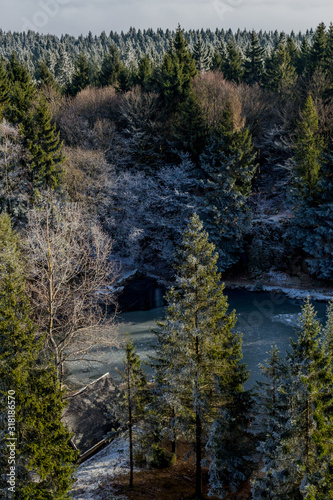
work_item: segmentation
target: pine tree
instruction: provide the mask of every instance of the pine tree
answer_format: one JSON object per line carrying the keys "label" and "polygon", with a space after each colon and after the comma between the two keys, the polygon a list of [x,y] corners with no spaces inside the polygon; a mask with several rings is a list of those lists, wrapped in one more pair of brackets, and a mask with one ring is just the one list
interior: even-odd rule
{"label": "pine tree", "polygon": [[99,85],[103,86],[107,86],[114,85],[117,81],[119,72],[121,68],[122,64],[121,64],[119,52],[117,48],[114,44],[111,44],[108,52],[104,57],[98,79]]}
{"label": "pine tree", "polygon": [[188,43],[184,37],[183,30],[178,26],[175,37],[169,49],[165,55],[161,68],[159,82],[161,92],[166,102],[170,109],[177,111],[180,104],[186,100],[192,88],[192,78],[196,75],[197,71],[194,58],[188,49]]}
{"label": "pine tree", "polygon": [[65,46],[61,45],[60,49],[54,69],[56,80],[59,85],[60,85],[61,89],[65,92],[67,91],[70,85],[73,76],[74,68],[71,60]]}
{"label": "pine tree", "polygon": [[195,60],[198,73],[203,73],[209,70],[210,68],[211,62],[211,58],[209,52],[209,51],[205,46],[203,42],[202,37],[199,35],[197,38],[197,40],[193,50],[193,55]]}
{"label": "pine tree", "polygon": [[53,190],[60,187],[63,173],[62,166],[64,160],[64,156],[62,150],[62,143],[60,140],[60,134],[56,130],[56,126],[52,121],[52,117],[46,101],[42,96],[41,96],[34,112],[29,114],[23,129],[27,149],[29,150],[31,157],[30,162],[30,166],[32,174],[32,181],[34,186],[37,190],[50,188]]}
{"label": "pine tree", "polygon": [[239,358],[240,336],[232,332],[236,320],[234,312],[228,313],[228,302],[224,294],[216,264],[219,256],[214,252],[214,245],[208,242],[208,237],[198,216],[194,214],[185,232],[182,245],[179,250],[176,271],[175,285],[166,295],[167,302],[166,319],[158,323],[159,327],[156,333],[158,342],[156,361],[157,369],[156,384],[160,384],[160,394],[163,394],[163,406],[172,409],[174,413],[171,424],[175,431],[184,434],[193,446],[196,453],[196,494],[199,499],[202,495],[201,477],[202,473],[202,454],[208,430],[223,403],[220,394],[225,380],[230,381],[235,373]]}
{"label": "pine tree", "polygon": [[245,202],[251,191],[252,179],[256,169],[255,156],[251,136],[248,129],[234,130],[233,118],[230,106],[227,104],[219,130],[211,134],[207,141],[206,146],[201,156],[199,165],[201,176],[199,184],[203,190],[205,203],[202,208],[202,216],[205,226],[218,250],[220,257],[219,265],[223,271],[236,262],[242,249],[244,233],[249,223]]}
{"label": "pine tree", "polygon": [[241,81],[244,73],[244,69],[241,54],[234,41],[230,41],[227,46],[227,55],[225,60],[222,66],[222,71],[225,78],[231,81],[234,81],[238,83]]}
{"label": "pine tree", "polygon": [[153,72],[151,64],[149,59],[147,56],[143,56],[140,60],[139,62],[136,80],[143,90],[147,91],[150,89],[151,85],[151,81]]}
{"label": "pine tree", "polygon": [[327,37],[325,23],[320,23],[316,29],[314,34],[313,39],[310,55],[310,68],[312,75],[318,68],[323,69],[325,65]]}
{"label": "pine tree", "polygon": [[176,148],[190,153],[194,161],[197,161],[204,148],[207,132],[203,114],[194,92],[190,92],[187,98],[179,107],[179,112],[174,118],[172,130],[172,139]]}
{"label": "pine tree", "polygon": [[76,64],[75,69],[70,87],[70,93],[74,96],[76,95],[90,84],[90,70],[87,59],[83,54],[79,54]]}
{"label": "pine tree", "polygon": [[123,370],[118,372],[125,387],[118,391],[118,408],[120,421],[125,414],[126,416],[125,423],[129,432],[129,451],[130,475],[129,486],[133,488],[133,474],[134,464],[133,453],[134,443],[133,426],[137,423],[144,417],[145,409],[149,396],[146,377],[141,367],[141,361],[135,350],[133,343],[128,340],[125,346],[125,356],[123,362]]}
{"label": "pine tree", "polygon": [[[307,300],[302,309],[302,313],[299,318],[299,325],[296,330],[297,340],[291,342],[292,351],[287,354],[284,373],[278,374],[275,384],[280,386],[279,392],[285,396],[286,405],[285,422],[279,416],[280,428],[275,427],[276,432],[273,436],[274,447],[268,450],[273,460],[268,461],[270,467],[266,471],[266,476],[256,484],[261,484],[265,490],[256,492],[255,499],[270,498],[321,500],[333,498],[332,482],[333,448],[330,438],[332,434],[332,394],[333,382],[330,356],[325,353],[320,341],[322,334],[322,329],[312,305]],[[281,410],[275,400],[275,408],[271,399],[271,405],[267,407],[271,415]],[[327,330],[331,327],[333,320],[330,309]],[[281,423],[285,430],[281,432]],[[324,346],[329,346],[329,341]]]}
{"label": "pine tree", "polygon": [[4,107],[8,102],[9,98],[9,84],[6,70],[4,64],[2,60],[0,60],[0,119],[2,118]]}
{"label": "pine tree", "polygon": [[[16,475],[15,498],[25,500],[33,498],[42,500],[53,499],[64,500],[67,496],[72,480],[74,470],[73,463],[77,456],[70,444],[70,436],[61,421],[64,404],[62,400],[63,394],[56,379],[55,370],[41,359],[41,352],[43,345],[43,338],[36,339],[35,329],[32,320],[32,311],[27,298],[23,273],[24,263],[19,248],[18,236],[12,230],[9,216],[3,213],[0,217],[0,338],[1,342],[0,353],[0,376],[1,414],[5,415],[9,404],[15,399],[15,426],[9,427],[6,419],[0,419],[0,436],[1,460],[7,462],[2,464],[2,471],[7,473],[8,463],[8,443],[16,443]],[[6,476],[1,476],[0,483],[3,491],[10,491]]]}
{"label": "pine tree", "polygon": [[245,62],[245,78],[247,83],[252,84],[261,82],[264,70],[264,58],[265,50],[261,47],[259,39],[255,31],[251,31],[251,41],[250,46],[246,53],[247,58]]}
{"label": "pine tree", "polygon": [[319,132],[319,124],[317,111],[311,94],[309,94],[306,100],[302,111],[301,118],[298,122],[298,129],[295,144],[296,154],[295,158],[297,179],[296,182],[299,194],[305,199],[314,197],[318,191],[318,183],[322,160],[323,140]]}
{"label": "pine tree", "polygon": [[[288,476],[287,472],[290,467],[290,459],[284,458],[284,464],[281,460],[281,455],[283,451],[281,444],[288,435],[288,430],[286,425],[288,420],[288,402],[287,395],[284,389],[289,382],[288,371],[284,359],[280,358],[278,348],[274,346],[265,365],[261,365],[261,370],[268,381],[258,383],[256,391],[258,394],[256,402],[256,423],[260,426],[261,440],[258,447],[263,465],[261,472],[265,473],[260,478],[256,478],[252,483],[252,500],[258,500],[269,499],[280,500],[282,493],[280,485],[279,487],[277,476],[280,475],[281,482]],[[285,498],[289,498],[291,484],[288,482],[283,492]]]}
{"label": "pine tree", "polygon": [[295,66],[292,63],[290,55],[287,49],[285,36],[282,34],[279,39],[275,48],[270,56],[265,63],[265,74],[264,78],[266,87],[274,92],[276,92],[281,95],[288,94],[294,86],[297,78]]}
{"label": "pine tree", "polygon": [[37,69],[37,77],[38,85],[41,87],[45,87],[50,88],[50,87],[58,91],[59,91],[59,87],[56,81],[45,60],[43,60],[38,64]]}
{"label": "pine tree", "polygon": [[5,111],[5,116],[8,121],[13,124],[16,125],[24,122],[34,100],[36,95],[36,91],[35,86],[27,70],[19,61],[15,53],[13,53],[10,58],[7,67],[7,73],[9,80],[9,101]]}

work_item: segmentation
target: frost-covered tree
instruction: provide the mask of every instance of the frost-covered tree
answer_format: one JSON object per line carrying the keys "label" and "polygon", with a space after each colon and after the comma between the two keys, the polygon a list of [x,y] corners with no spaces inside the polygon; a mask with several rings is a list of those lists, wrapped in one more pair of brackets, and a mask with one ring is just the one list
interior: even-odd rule
{"label": "frost-covered tree", "polygon": [[169,271],[174,258],[175,246],[180,242],[186,223],[193,214],[197,200],[192,194],[195,184],[193,177],[193,165],[186,157],[179,166],[167,166],[161,167],[151,175],[140,172],[133,173],[127,172],[121,173],[110,188],[112,200],[107,223],[114,240],[114,249],[121,257],[130,259],[133,263],[148,270],[162,268],[165,272]]}
{"label": "frost-covered tree", "polygon": [[63,44],[60,48],[59,52],[54,69],[56,80],[57,82],[64,91],[67,89],[71,82],[74,71],[74,65],[64,45]]}
{"label": "frost-covered tree", "polygon": [[113,316],[107,313],[106,307],[109,303],[114,304],[115,300],[110,288],[114,283],[117,271],[115,263],[111,261],[111,240],[101,229],[95,219],[81,209],[79,205],[62,202],[49,195],[27,214],[28,221],[25,230],[25,248],[29,256],[27,271],[36,324],[39,333],[45,335],[46,352],[53,357],[59,381],[63,384],[65,368],[70,361],[79,358],[89,362],[89,353],[97,343],[106,347],[117,345]]}
{"label": "frost-covered tree", "polygon": [[[270,416],[275,416],[275,423],[280,422],[271,431],[273,439],[269,437],[268,457],[265,458],[265,446],[263,448],[266,465],[265,476],[255,483],[255,499],[274,498],[321,500],[333,498],[332,482],[333,448],[331,440],[332,430],[332,395],[333,383],[330,354],[326,354],[320,341],[322,334],[322,328],[312,305],[307,300],[302,309],[302,313],[299,318],[299,325],[296,329],[297,339],[291,342],[292,350],[287,354],[283,372],[272,372],[272,361],[267,372],[275,386],[279,387],[279,397],[274,400],[267,398],[266,409]],[[286,410],[281,419],[281,395],[286,403]],[[327,329],[330,330],[332,323],[332,309],[329,309],[329,317]]]}
{"label": "frost-covered tree", "polygon": [[198,72],[201,73],[205,72],[209,70],[211,65],[211,55],[208,48],[207,49],[200,35],[199,35],[197,39],[197,41],[193,49],[193,54]]}
{"label": "frost-covered tree", "polygon": [[[163,402],[162,406],[173,409],[174,415],[170,423],[172,427],[185,436],[193,446],[196,454],[196,496],[201,499],[202,491],[202,470],[203,448],[207,440],[209,428],[225,401],[221,395],[226,387],[224,381],[232,383],[233,377],[237,371],[240,354],[240,336],[232,331],[236,321],[235,312],[228,313],[228,303],[221,284],[217,266],[218,255],[214,251],[214,245],[208,241],[208,235],[204,230],[199,217],[195,214],[192,218],[184,234],[182,244],[178,250],[175,283],[166,295],[167,305],[165,320],[158,323],[159,328],[155,332],[158,340],[156,362],[157,374],[156,383],[160,385]],[[238,387],[239,380],[234,382]]]}
{"label": "frost-covered tree", "polygon": [[248,215],[246,207],[246,201],[251,191],[252,179],[256,169],[255,154],[250,133],[248,129],[235,130],[230,106],[226,106],[220,127],[207,141],[206,147],[200,158],[200,166],[201,176],[200,185],[204,192],[204,203],[201,209],[202,217],[206,227],[220,255],[220,263],[221,269],[226,269],[236,262],[242,249],[244,232],[248,224]]}
{"label": "frost-covered tree", "polygon": [[297,79],[296,70],[286,46],[286,39],[284,33],[282,33],[275,47],[265,62],[265,70],[264,81],[267,88],[283,96],[291,92],[292,89],[295,85]]}

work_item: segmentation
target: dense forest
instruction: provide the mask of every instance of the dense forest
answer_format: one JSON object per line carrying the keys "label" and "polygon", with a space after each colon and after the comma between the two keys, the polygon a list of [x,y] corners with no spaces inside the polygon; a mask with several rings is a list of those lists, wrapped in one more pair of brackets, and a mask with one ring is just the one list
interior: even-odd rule
{"label": "dense forest", "polygon": [[[124,376],[125,391],[119,394],[119,416],[127,407],[131,446],[134,429],[142,426],[145,439],[134,438],[149,462],[164,454],[160,444],[168,436],[175,454],[178,437],[185,437],[196,453],[196,496],[202,498],[202,460],[208,457],[211,493],[222,499],[252,475],[258,464],[258,452],[264,468],[252,485],[252,499],[333,499],[331,430],[333,330],[333,309],[329,306],[327,326],[320,325],[309,302],[304,305],[295,342],[285,360],[273,349],[263,370],[269,381],[250,393],[242,388],[248,377],[241,355],[241,335],[234,333],[235,313],[229,312],[220,277],[242,275],[258,278],[264,273],[282,271],[293,277],[303,274],[328,286],[333,278],[333,132],[333,24],[328,28],[322,23],[313,31],[302,34],[213,31],[135,31],[81,37],[41,35],[34,33],[0,33],[0,332],[1,415],[5,415],[10,393],[15,387],[18,447],[16,498],[64,499],[70,487],[76,455],[61,419],[66,389],[64,382],[67,360],[88,356],[97,344],[117,346],[113,316],[105,312],[116,309],[115,291],[120,269],[153,275],[173,285],[166,296],[166,318],[156,326],[157,350],[153,364],[156,374],[153,389],[149,389],[132,345],[127,343]],[[1,419],[1,450],[5,450],[6,429]],[[3,473],[0,487],[5,488],[8,481]],[[0,463],[5,469],[6,457],[2,452]]]}

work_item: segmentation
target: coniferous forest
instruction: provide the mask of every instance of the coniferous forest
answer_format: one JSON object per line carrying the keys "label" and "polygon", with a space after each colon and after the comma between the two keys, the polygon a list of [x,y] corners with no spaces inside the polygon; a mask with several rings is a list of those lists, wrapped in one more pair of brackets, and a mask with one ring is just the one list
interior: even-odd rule
{"label": "coniferous forest", "polygon": [[[333,272],[333,24],[302,33],[230,31],[142,30],[75,37],[0,32],[0,485],[5,499],[68,499],[79,455],[61,418],[70,389],[65,382],[68,361],[89,356],[97,346],[119,347],[116,329],[117,284],[122,273],[135,270],[168,283],[165,318],[156,324],[156,352],[150,363],[156,375],[149,384],[134,346],[128,339],[121,380],[113,406],[121,430],[128,429],[130,445],[130,491],[134,489],[133,465],[138,458],[153,468],[176,463],[179,440],[185,440],[195,459],[195,499],[206,498],[207,486],[212,498],[232,499],[243,484],[250,485],[247,499],[333,500],[333,306],[328,304],[326,325],[321,325],[309,300],[304,303],[293,342],[286,356],[274,346],[261,368],[266,380],[251,390],[243,389],[249,374],[242,360],[242,334],[235,328],[237,311],[230,310],[222,281],[226,278],[264,282],[267,273],[281,273],[317,287],[332,288]],[[15,469],[10,476],[8,440],[16,438]]]}

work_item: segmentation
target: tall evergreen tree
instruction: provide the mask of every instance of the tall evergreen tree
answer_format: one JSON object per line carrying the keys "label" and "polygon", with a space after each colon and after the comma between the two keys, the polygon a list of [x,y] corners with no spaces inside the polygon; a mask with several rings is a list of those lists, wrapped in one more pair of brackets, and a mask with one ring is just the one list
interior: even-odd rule
{"label": "tall evergreen tree", "polygon": [[147,91],[149,90],[151,86],[151,82],[153,71],[149,58],[147,56],[143,56],[140,60],[139,62],[136,80],[139,85],[140,85],[142,89]]}
{"label": "tall evergreen tree", "polygon": [[101,86],[105,86],[114,85],[117,81],[119,72],[121,68],[122,64],[121,64],[119,52],[117,48],[114,44],[111,44],[108,52],[104,57],[98,79]]}
{"label": "tall evergreen tree", "polygon": [[265,63],[265,86],[271,90],[281,95],[289,93],[294,86],[297,78],[295,66],[293,64],[288,50],[287,49],[285,36],[282,34],[279,39],[275,48]]}
{"label": "tall evergreen tree", "polygon": [[[129,432],[129,451],[130,475],[129,486],[133,488],[133,475],[134,463],[133,454],[134,442],[133,427],[144,415],[145,409],[149,396],[146,377],[141,367],[141,361],[135,350],[133,343],[128,340],[125,346],[125,356],[123,362],[123,370],[119,371],[124,387],[118,393],[118,406],[119,415],[117,419],[124,420]],[[123,415],[126,415],[125,420]]]}
{"label": "tall evergreen tree", "polygon": [[204,148],[207,132],[203,115],[194,92],[190,92],[187,98],[179,107],[179,111],[175,117],[173,123],[172,131],[173,133],[173,142],[176,148],[190,153],[193,159],[197,161]]}
{"label": "tall evergreen tree", "polygon": [[211,59],[209,51],[205,46],[203,42],[202,37],[199,35],[197,38],[196,44],[194,45],[193,54],[198,72],[201,73],[208,71],[210,68],[211,63]]}
{"label": "tall evergreen tree", "polygon": [[244,233],[248,225],[248,216],[245,203],[251,191],[252,179],[256,169],[255,154],[249,129],[234,130],[233,118],[230,105],[226,105],[223,119],[218,130],[211,135],[201,156],[199,165],[201,178],[199,184],[204,193],[205,203],[202,208],[202,217],[206,227],[220,255],[219,265],[223,271],[236,262],[242,249]]}
{"label": "tall evergreen tree", "polygon": [[56,81],[45,60],[41,60],[43,61],[40,61],[37,67],[36,76],[39,87],[41,87],[52,88],[58,91],[60,90],[58,85]]}
{"label": "tall evergreen tree", "polygon": [[244,69],[241,54],[239,50],[234,41],[230,41],[227,46],[227,53],[226,58],[222,65],[222,72],[226,79],[239,83],[242,79],[244,73]]}
{"label": "tall evergreen tree", "polygon": [[261,47],[259,39],[256,33],[252,29],[251,36],[251,41],[250,46],[246,53],[247,58],[245,62],[245,77],[246,81],[250,84],[259,83],[261,82],[264,70],[264,58],[265,50]]}
{"label": "tall evergreen tree", "polygon": [[197,71],[194,58],[188,49],[188,44],[184,36],[182,29],[178,26],[175,37],[170,47],[163,60],[160,72],[159,85],[165,100],[170,109],[177,110],[180,104],[185,101],[189,94],[192,84],[192,78],[196,75]]}
{"label": "tall evergreen tree", "polygon": [[194,214],[185,232],[182,245],[179,250],[175,284],[166,295],[167,303],[166,319],[159,323],[159,328],[156,332],[158,342],[157,351],[157,372],[156,383],[160,385],[166,407],[174,409],[172,424],[175,429],[184,434],[193,445],[196,453],[196,497],[202,498],[202,460],[203,446],[207,439],[208,431],[223,402],[220,392],[225,380],[230,381],[239,369],[240,336],[232,332],[236,320],[234,312],[228,313],[228,302],[224,294],[216,264],[219,256],[214,252],[214,245],[208,242],[208,237],[198,216]]}
{"label": "tall evergreen tree", "polygon": [[79,54],[76,64],[75,69],[70,86],[70,93],[74,96],[90,84],[90,68],[87,59],[83,54]]}
{"label": "tall evergreen tree", "polygon": [[[287,354],[284,373],[279,375],[275,383],[280,386],[280,393],[285,395],[287,404],[286,421],[283,426],[286,431],[282,432],[275,426],[276,432],[274,439],[278,438],[275,449],[271,452],[275,455],[265,476],[269,479],[269,490],[256,493],[255,499],[274,498],[321,500],[333,498],[332,480],[333,448],[330,437],[332,433],[332,391],[333,385],[332,370],[327,363],[328,359],[320,343],[322,329],[312,305],[307,300],[302,309],[299,325],[296,330],[297,340],[291,342],[292,351]],[[328,323],[328,330],[332,324],[333,319],[330,315]],[[267,488],[265,477],[262,484]],[[275,403],[275,413],[279,408]]]}
{"label": "tall evergreen tree", "polygon": [[0,118],[2,118],[4,107],[7,102],[8,102],[9,98],[9,84],[7,74],[5,67],[5,66],[2,60],[0,60]]}
{"label": "tall evergreen tree", "polygon": [[323,22],[318,25],[315,31],[311,48],[310,57],[310,68],[312,75],[317,68],[322,69],[325,67],[326,49],[327,37],[325,24]]}
{"label": "tall evergreen tree", "polygon": [[46,101],[42,96],[40,98],[35,110],[30,114],[23,128],[27,148],[31,154],[30,165],[33,185],[37,190],[50,188],[55,189],[61,185],[63,171],[62,166],[64,160],[64,156],[62,150],[62,144],[59,133],[56,129],[56,125],[52,121],[52,116]]}
{"label": "tall evergreen tree", "polygon": [[19,61],[15,53],[13,53],[10,58],[7,67],[7,72],[10,84],[9,85],[9,101],[5,111],[5,116],[12,124],[16,125],[24,122],[28,114],[36,95],[36,88],[27,70]]}
{"label": "tall evergreen tree", "polygon": [[298,122],[298,127],[295,145],[296,152],[295,161],[296,163],[297,187],[300,194],[304,199],[313,198],[318,191],[318,183],[322,160],[323,144],[323,140],[319,132],[319,124],[317,111],[311,94],[309,94],[306,100],[302,111],[301,118]]}
{"label": "tall evergreen tree", "polygon": [[[7,481],[8,476],[0,476],[0,482],[3,493],[7,497],[5,491],[14,493],[11,497],[24,500],[34,498],[38,500],[64,500],[68,495],[74,469],[73,463],[77,456],[70,444],[70,436],[61,422],[64,405],[62,399],[63,395],[56,378],[55,370],[40,359],[43,339],[36,339],[35,330],[32,320],[32,311],[27,298],[23,273],[24,264],[20,253],[18,236],[12,230],[9,216],[3,213],[0,217],[0,314],[1,318],[0,329],[0,412],[2,416],[0,423],[0,461],[3,474],[8,473],[8,443],[16,448],[15,479],[14,491]],[[15,415],[15,424],[8,425],[9,421],[3,417],[8,409],[8,404],[12,408],[11,415]]]}

